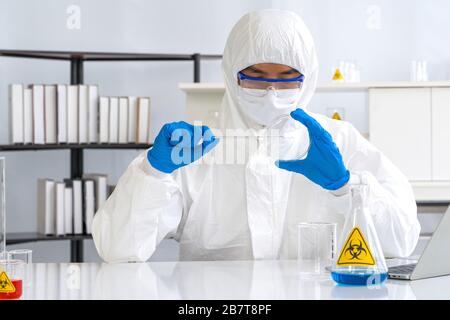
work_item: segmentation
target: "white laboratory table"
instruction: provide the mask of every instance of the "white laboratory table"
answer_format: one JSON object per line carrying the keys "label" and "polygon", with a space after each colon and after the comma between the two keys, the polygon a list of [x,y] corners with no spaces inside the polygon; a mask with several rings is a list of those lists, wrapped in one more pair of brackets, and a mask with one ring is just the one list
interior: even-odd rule
{"label": "white laboratory table", "polygon": [[111,264],[89,263],[72,264],[68,263],[35,263],[30,269],[31,279],[23,294],[22,299],[234,299],[404,299],[450,299],[450,276],[414,281],[388,280],[382,286],[362,287],[337,286],[330,278],[329,274],[319,277],[309,277],[299,274],[297,260],[275,260],[271,261],[213,261],[191,262],[158,262]]}

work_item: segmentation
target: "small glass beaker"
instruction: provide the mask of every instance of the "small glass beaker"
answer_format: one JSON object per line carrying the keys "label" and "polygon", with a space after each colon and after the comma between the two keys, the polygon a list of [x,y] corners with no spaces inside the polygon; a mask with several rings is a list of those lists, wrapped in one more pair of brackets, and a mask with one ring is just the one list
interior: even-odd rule
{"label": "small glass beaker", "polygon": [[22,297],[23,289],[23,280],[25,276],[26,265],[23,261],[19,260],[0,260],[0,300],[7,300],[18,299]]}
{"label": "small glass beaker", "polygon": [[329,271],[336,251],[336,235],[337,223],[320,222],[306,222],[298,224],[298,262],[300,273],[314,275],[324,274]]}
{"label": "small glass beaker", "polygon": [[31,285],[32,281],[32,273],[33,275],[32,266],[32,250],[28,249],[15,249],[17,250],[12,250],[8,251],[7,256],[8,254],[8,260],[19,260],[24,262],[25,264],[25,270],[24,285],[28,287]]}

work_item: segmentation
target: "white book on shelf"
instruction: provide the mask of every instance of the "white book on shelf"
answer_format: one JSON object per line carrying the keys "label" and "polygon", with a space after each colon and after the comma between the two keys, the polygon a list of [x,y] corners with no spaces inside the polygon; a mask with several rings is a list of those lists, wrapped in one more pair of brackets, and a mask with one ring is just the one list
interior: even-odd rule
{"label": "white book on shelf", "polygon": [[74,205],[74,234],[82,234],[83,232],[83,207],[82,186],[82,181],[80,180],[73,180],[73,189],[74,193],[73,197]]}
{"label": "white book on shelf", "polygon": [[34,127],[33,142],[35,144],[45,144],[45,127],[44,104],[44,89],[43,85],[32,85],[33,107],[33,129]]}
{"label": "white book on shelf", "polygon": [[86,234],[92,234],[92,223],[95,211],[94,186],[94,181],[91,179],[84,179],[83,182],[84,183],[83,188],[83,202],[84,214],[83,221],[84,226],[83,230],[84,230]]}
{"label": "white book on shelf", "polygon": [[119,113],[118,98],[116,97],[110,97],[109,100],[109,143],[118,143],[119,139],[119,127],[118,129],[119,123],[118,124],[119,119]]}
{"label": "white book on shelf", "polygon": [[24,105],[23,98],[24,92],[22,84],[11,84],[10,87],[9,99],[10,111],[10,122],[9,120],[10,128],[10,144],[23,143],[24,141]]}
{"label": "white book on shelf", "polygon": [[128,139],[128,98],[126,97],[120,97],[119,100],[119,143],[127,143]]}
{"label": "white book on shelf", "polygon": [[67,143],[67,117],[68,119],[67,112],[67,85],[59,84],[61,85],[57,85],[57,115],[58,119],[57,130],[58,143]]}
{"label": "white book on shelf", "polygon": [[150,135],[149,131],[150,105],[150,98],[143,97],[139,97],[141,98],[138,98],[138,136],[137,143],[147,143],[149,140],[149,135]]}
{"label": "white book on shelf", "polygon": [[99,102],[99,143],[108,143],[109,141],[109,99],[106,97],[100,97]]}
{"label": "white book on shelf", "polygon": [[55,144],[57,141],[57,116],[56,85],[44,85],[44,101],[45,123],[45,144]]}
{"label": "white book on shelf", "polygon": [[88,133],[89,134],[88,141],[90,143],[98,143],[99,125],[99,116],[98,111],[99,107],[99,103],[98,86],[96,85],[88,85],[88,120],[89,118]]}
{"label": "white book on shelf", "polygon": [[64,224],[65,224],[64,228],[65,234],[73,234],[73,191],[72,187],[68,187],[66,183],[65,185],[64,200]]}
{"label": "white book on shelf", "polygon": [[55,186],[55,203],[56,203],[55,207],[56,225],[56,234],[57,236],[64,235],[65,233],[65,205],[64,201],[65,193],[65,184],[61,182],[57,182]]}
{"label": "white book on shelf", "polygon": [[33,143],[33,106],[32,89],[30,88],[26,88],[25,87],[23,96],[24,108],[24,142],[25,144],[29,144]]}
{"label": "white book on shelf", "polygon": [[138,102],[137,97],[131,96],[129,97],[128,98],[128,143],[136,143],[137,141],[137,120]]}
{"label": "white book on shelf", "polygon": [[67,132],[68,136],[67,137],[68,143],[78,143],[78,85],[69,85],[67,88]]}
{"label": "white book on shelf", "polygon": [[47,235],[51,235],[55,234],[55,181],[48,179],[38,179],[37,192],[37,228],[39,233]]}
{"label": "white book on shelf", "polygon": [[78,140],[79,143],[87,143],[88,141],[88,89],[87,85],[79,85],[78,88],[79,92],[78,99],[79,99],[78,104],[79,109],[78,114],[79,115],[78,122],[79,125],[78,130],[79,137]]}
{"label": "white book on shelf", "polygon": [[106,201],[107,200],[108,192],[107,175],[103,174],[84,174],[82,178],[91,179],[94,181],[95,195],[94,193],[95,201],[95,212],[97,212],[100,208]]}

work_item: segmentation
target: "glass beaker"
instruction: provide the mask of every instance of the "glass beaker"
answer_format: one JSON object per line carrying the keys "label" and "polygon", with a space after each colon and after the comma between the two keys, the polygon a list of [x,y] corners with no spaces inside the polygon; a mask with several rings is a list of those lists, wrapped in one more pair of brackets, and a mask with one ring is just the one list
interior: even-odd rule
{"label": "glass beaker", "polygon": [[32,250],[28,249],[17,249],[15,250],[11,250],[7,252],[8,260],[19,260],[25,262],[25,266],[24,285],[28,287],[31,285],[32,279],[32,272],[33,274],[32,265]]}
{"label": "glass beaker", "polygon": [[18,299],[22,297],[23,289],[23,280],[25,276],[25,268],[26,264],[20,260],[0,260],[0,300],[5,300]]}
{"label": "glass beaker", "polygon": [[298,224],[298,256],[297,256],[300,273],[307,274],[322,274],[326,273],[332,264],[336,250],[336,233],[337,223],[320,222],[306,222]]}

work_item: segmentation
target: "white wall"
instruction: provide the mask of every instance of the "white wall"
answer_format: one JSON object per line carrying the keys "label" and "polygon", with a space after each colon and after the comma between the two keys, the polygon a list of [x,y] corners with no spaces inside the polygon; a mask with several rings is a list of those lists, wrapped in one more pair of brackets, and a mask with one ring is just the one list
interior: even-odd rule
{"label": "white wall", "polygon": [[[340,59],[357,60],[362,67],[362,80],[409,80],[409,62],[414,59],[425,59],[429,61],[430,80],[450,79],[450,43],[447,39],[447,32],[450,28],[450,2],[443,0],[426,1],[386,0],[286,0],[230,0],[214,1],[202,0],[174,1],[48,0],[33,1],[21,0],[0,0],[0,49],[9,49],[187,53],[221,53],[229,30],[241,15],[249,11],[269,7],[289,9],[301,14],[315,37],[321,66],[320,81],[327,81],[331,76],[331,67]],[[85,66],[85,82],[99,84],[101,95],[148,95],[152,97],[152,135],[156,135],[162,123],[184,118],[184,95],[177,88],[178,82],[192,81],[192,63],[186,62],[88,62]],[[42,151],[32,152],[1,153],[7,157],[7,228],[10,233],[36,230],[36,178],[41,177],[63,179],[69,175],[69,151]],[[65,62],[0,58],[0,144],[8,143],[8,120],[7,87],[8,83],[61,83],[69,81],[69,65]],[[330,107],[344,107],[346,118],[362,131],[367,131],[367,102],[364,94],[321,94],[314,97],[310,107],[315,111],[323,112]],[[85,168],[87,172],[108,173],[114,184],[129,162],[137,155],[137,151],[86,151]],[[50,242],[20,245],[34,249],[35,261],[69,261],[69,242]],[[220,61],[202,63],[202,81],[221,81]],[[66,29],[67,6],[77,4],[81,9],[81,30]],[[168,241],[156,254],[155,259],[175,259],[177,246]],[[366,27],[374,19],[367,12],[369,5],[380,8],[380,30],[374,30]],[[91,241],[86,241],[86,260],[98,260]]]}

